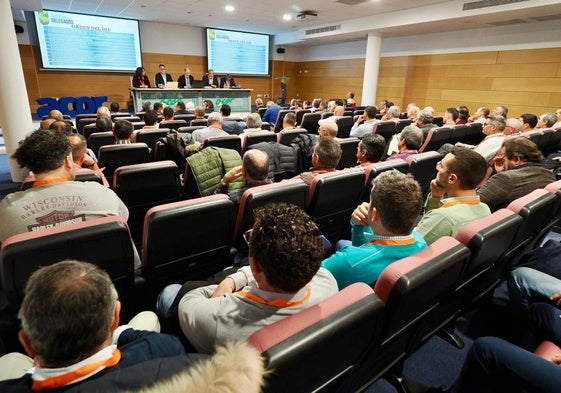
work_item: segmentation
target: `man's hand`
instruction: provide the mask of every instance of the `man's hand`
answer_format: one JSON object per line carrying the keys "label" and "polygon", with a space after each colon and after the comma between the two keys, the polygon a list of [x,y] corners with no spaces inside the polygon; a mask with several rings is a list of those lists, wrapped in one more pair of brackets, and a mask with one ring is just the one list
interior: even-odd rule
{"label": "man's hand", "polygon": [[211,298],[219,297],[225,294],[230,294],[234,292],[235,290],[235,283],[233,279],[229,277],[226,277],[225,279],[221,281],[214,292],[211,296]]}
{"label": "man's hand", "polygon": [[493,161],[495,170],[496,172],[500,172],[505,170],[506,169],[505,166],[504,156],[496,156]]}
{"label": "man's hand", "polygon": [[455,147],[464,148],[465,146],[465,144],[460,142],[456,142],[455,145]]}
{"label": "man's hand", "polygon": [[316,174],[315,174],[311,172],[304,172],[300,174],[300,178],[301,178],[303,182],[309,186],[312,182]]}
{"label": "man's hand", "polygon": [[561,291],[559,291],[550,297],[550,298],[557,306],[561,306]]}
{"label": "man's hand", "polygon": [[438,183],[437,179],[433,179],[430,184],[430,188],[431,196],[437,198],[441,198],[444,194],[446,191],[446,187]]}
{"label": "man's hand", "polygon": [[241,176],[242,176],[242,166],[237,166],[231,169],[223,176],[222,181],[225,185],[230,183]]}
{"label": "man's hand", "polygon": [[356,225],[369,226],[368,213],[368,212],[370,208],[370,204],[368,202],[364,202],[356,208],[353,212],[351,217],[351,221]]}

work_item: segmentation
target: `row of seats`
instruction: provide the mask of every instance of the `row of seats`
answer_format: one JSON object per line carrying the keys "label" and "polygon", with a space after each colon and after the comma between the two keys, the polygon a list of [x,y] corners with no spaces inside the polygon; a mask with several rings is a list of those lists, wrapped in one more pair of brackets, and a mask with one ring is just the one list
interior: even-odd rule
{"label": "row of seats", "polygon": [[[390,376],[402,376],[404,360],[431,337],[439,332],[462,311],[469,310],[475,302],[493,289],[515,256],[538,241],[544,230],[559,220],[561,205],[561,180],[513,201],[509,206],[463,227],[455,238],[443,237],[419,253],[391,264],[384,270],[373,289],[365,284],[355,284],[313,307],[263,328],[250,337],[249,342],[259,348],[274,371],[268,375],[267,392],[331,390],[336,387],[348,391],[360,391],[382,376],[397,385],[401,380]],[[156,292],[168,282],[177,281],[186,273],[189,279],[206,276],[223,268],[219,261],[227,261],[232,238],[225,234],[235,225],[233,204],[225,195],[217,195],[155,207],[147,214],[142,257],[148,288]],[[134,253],[126,223],[120,217],[107,217],[66,227],[16,235],[5,241],[1,248],[2,285],[14,310],[19,305],[27,278],[37,267],[70,257],[87,260],[99,264],[108,271],[119,289],[124,302],[135,297],[126,291],[135,288],[133,269]],[[310,365],[303,370],[301,364]]]}

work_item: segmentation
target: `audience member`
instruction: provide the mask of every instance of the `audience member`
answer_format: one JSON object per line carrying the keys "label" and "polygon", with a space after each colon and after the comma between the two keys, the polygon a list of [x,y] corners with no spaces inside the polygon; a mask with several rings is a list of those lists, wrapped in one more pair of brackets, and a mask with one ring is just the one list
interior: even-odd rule
{"label": "audience member", "polygon": [[167,106],[163,108],[163,114],[164,118],[163,121],[169,121],[174,119],[174,110],[172,107],[168,106]]}
{"label": "audience member", "polygon": [[431,129],[439,126],[433,123],[434,119],[433,114],[430,110],[424,109],[419,111],[417,115],[416,125],[422,130],[424,137],[426,137]]}
{"label": "audience member", "polygon": [[246,137],[251,134],[265,133],[270,132],[262,129],[262,121],[260,115],[257,113],[250,113],[246,120],[246,127],[243,132],[239,136],[242,140],[242,146],[246,145],[245,144]]}
{"label": "audience member", "polygon": [[493,116],[501,116],[505,118],[507,118],[508,112],[508,108],[505,106],[498,106],[493,109]]}
{"label": "audience member", "polygon": [[502,145],[505,139],[504,131],[506,127],[506,120],[501,116],[492,116],[487,119],[482,131],[487,136],[476,146],[466,144],[459,142],[456,143],[456,147],[472,149],[479,154],[488,162],[492,160]]}
{"label": "audience member", "polygon": [[128,144],[132,143],[133,134],[134,128],[131,122],[127,120],[116,120],[113,127],[113,133],[116,139],[115,144]]}
{"label": "audience member", "polygon": [[459,116],[459,112],[456,108],[450,107],[451,108],[447,108],[443,116],[443,126],[448,127],[454,127]]}
{"label": "audience member", "polygon": [[53,123],[57,121],[56,119],[48,117],[40,122],[39,130],[40,129],[45,130],[50,129],[50,127]]}
{"label": "audience member", "polygon": [[519,119],[515,118],[508,118],[506,121],[506,126],[504,131],[503,132],[504,135],[507,136],[521,133],[522,123],[523,122]]}
{"label": "audience member", "polygon": [[399,107],[395,105],[391,105],[384,114],[381,120],[384,121],[390,121],[398,122],[400,117],[401,111]]}
{"label": "audience member", "polygon": [[479,194],[482,202],[488,205],[492,211],[505,207],[514,200],[527,194],[536,189],[545,187],[548,184],[557,180],[552,172],[542,166],[543,155],[534,143],[525,137],[516,137],[505,141],[500,151],[495,160],[495,168],[498,172],[490,178],[479,190]]}
{"label": "audience member", "polygon": [[336,137],[338,132],[338,128],[337,123],[336,123],[332,121],[330,122],[324,122],[320,124],[318,130],[318,134],[320,137],[324,137],[328,138],[337,139]]}
{"label": "audience member", "polygon": [[195,130],[192,134],[193,140],[197,142],[202,142],[209,137],[220,136],[228,136],[229,134],[222,130],[223,119],[222,116],[219,112],[212,112],[208,117],[207,121],[209,125],[205,128]]}
{"label": "audience member", "polygon": [[357,146],[357,162],[359,166],[368,166],[373,164],[379,162],[384,154],[386,145],[385,139],[381,135],[377,134],[370,134],[364,136]]}
{"label": "audience member", "polygon": [[261,109],[259,108],[264,108],[265,106],[262,99],[260,98],[256,98],[255,103],[256,110]]}
{"label": "audience member", "polygon": [[168,82],[172,82],[173,80],[172,76],[166,72],[166,66],[163,64],[159,64],[159,71],[160,72],[155,75],[155,86],[161,88],[162,88],[166,87]]}
{"label": "audience member", "polygon": [[227,133],[231,135],[239,135],[244,132],[245,126],[244,122],[239,121],[234,120],[236,119],[230,119],[231,109],[230,105],[226,104],[222,104],[220,108],[220,112],[223,118],[222,129]]}
{"label": "audience member", "polygon": [[220,83],[220,88],[228,89],[231,88],[237,87],[236,83],[235,83],[234,79],[230,74],[226,74],[225,76],[221,78]]}
{"label": "audience member", "polygon": [[[19,339],[26,352],[33,358],[34,367],[20,378],[0,382],[1,392],[67,391],[82,390],[80,386],[93,382],[97,387],[105,391],[121,390],[124,381],[117,382],[111,376],[123,372],[132,366],[155,359],[184,355],[184,349],[176,337],[149,331],[135,330],[128,325],[119,326],[121,304],[115,289],[108,274],[95,265],[76,261],[67,260],[43,267],[33,273],[29,279],[18,315],[23,329],[19,332]],[[132,389],[153,383],[153,371],[158,370],[159,364],[146,363],[145,372],[137,373],[135,378],[126,381],[127,387]]]}
{"label": "audience member", "polygon": [[178,88],[191,88],[193,87],[194,77],[190,74],[190,70],[187,66],[184,69],[184,74],[181,75],[178,79]]}
{"label": "audience member", "polygon": [[111,113],[119,113],[120,111],[120,106],[118,102],[111,102],[110,106],[109,108]]}
{"label": "audience member", "polygon": [[468,122],[485,124],[486,123],[486,119],[489,117],[490,113],[490,109],[487,107],[479,107],[475,113],[467,120],[470,121]]}
{"label": "audience member", "polygon": [[49,112],[48,117],[54,119],[58,121],[64,121],[64,117],[61,111],[55,109],[50,111]]}
{"label": "audience member", "polygon": [[458,119],[456,120],[456,124],[458,125],[462,125],[467,123],[469,119],[469,109],[465,106],[461,105],[456,108],[458,111]]}
{"label": "audience member", "polygon": [[396,159],[405,159],[409,156],[418,153],[418,149],[422,146],[423,140],[423,133],[421,129],[414,125],[410,125],[405,127],[397,136],[398,152],[391,155],[385,161]]}
{"label": "audience member", "polygon": [[[244,153],[243,158],[242,165],[233,168],[226,173],[222,178],[214,194],[228,194],[230,198],[238,206],[244,192],[249,188],[262,185],[269,183],[268,177],[269,175],[269,156],[265,152],[255,149],[251,149]],[[242,188],[229,191],[229,184],[240,177],[245,179],[246,185]]]}
{"label": "audience member", "polygon": [[334,138],[322,137],[320,136],[312,154],[312,168],[307,172],[301,173],[300,177],[305,183],[309,185],[317,174],[321,174],[335,171],[342,154],[342,150],[340,145]]}
{"label": "audience member", "polygon": [[346,106],[350,107],[354,107],[356,106],[356,102],[354,98],[355,96],[354,92],[350,91],[346,94]]}
{"label": "audience member", "polygon": [[362,138],[367,135],[372,133],[373,128],[376,121],[376,115],[377,111],[375,106],[367,106],[365,109],[363,114],[359,116],[354,124],[351,129],[350,133],[350,137]]}
{"label": "audience member", "polygon": [[337,119],[344,116],[344,107],[342,106],[336,106],[333,110],[333,115],[323,119],[318,120],[318,124],[322,125],[323,124],[328,122],[335,123]]}
{"label": "audience member", "polygon": [[46,130],[39,132],[35,132],[26,138],[12,156],[20,166],[25,167],[32,171],[35,177],[35,181],[32,188],[7,195],[0,203],[0,242],[5,241],[9,236],[45,228],[55,227],[75,222],[79,222],[110,215],[119,215],[127,219],[128,211],[126,207],[114,192],[98,183],[92,182],[74,182],[74,167],[71,154],[71,146],[67,136],[57,132]]}
{"label": "audience member", "polygon": [[132,79],[132,86],[135,88],[149,88],[151,87],[149,79],[146,74],[145,68],[141,67],[137,67],[135,73],[135,74]]}
{"label": "audience member", "polygon": [[93,170],[100,170],[94,158],[87,154],[87,143],[86,139],[83,135],[79,134],[73,134],[68,136],[69,141],[72,147],[71,153],[75,169],[87,168]]}
{"label": "audience member", "polygon": [[211,285],[185,292],[189,287],[189,282],[180,290],[180,286],[167,286],[157,302],[160,315],[176,315],[174,303],[178,304],[178,314],[181,327],[188,340],[199,352],[211,353],[216,346],[231,340],[243,340],[260,328],[311,306],[337,293],[337,285],[331,274],[320,266],[324,251],[320,232],[313,220],[299,207],[283,203],[274,203],[255,210],[255,222],[249,236],[249,265],[228,276],[217,285]]}
{"label": "audience member", "polygon": [[539,117],[538,122],[536,126],[536,128],[551,128],[557,121],[557,115],[554,113],[544,113]]}
{"label": "audience member", "polygon": [[205,110],[205,113],[210,113],[214,112],[214,105],[212,101],[208,99],[207,99],[203,101],[203,106]]}
{"label": "audience member", "polygon": [[278,114],[282,108],[276,104],[272,101],[268,101],[266,105],[267,109],[264,114],[262,118],[262,122],[267,122],[273,125],[277,122]]}
{"label": "audience member", "polygon": [[557,119],[555,124],[551,127],[553,128],[557,128],[561,127],[561,108],[560,108],[556,110]]}
{"label": "audience member", "polygon": [[60,132],[68,136],[69,135],[73,133],[73,129],[71,125],[65,121],[57,120],[50,125],[50,129],[55,131]]}
{"label": "audience member", "polygon": [[153,109],[158,115],[162,115],[163,117],[163,112],[164,106],[161,102],[157,102],[153,104]]}
{"label": "audience member", "polygon": [[177,101],[174,107],[174,115],[191,114],[193,113],[191,112],[189,112],[186,108],[186,106],[184,102],[182,101]]}
{"label": "audience member", "polygon": [[106,116],[100,116],[102,117],[98,117],[95,123],[96,127],[96,132],[103,132],[112,131],[113,129],[113,124],[110,117]]}
{"label": "audience member", "polygon": [[536,126],[538,122],[538,118],[535,114],[525,113],[521,115],[519,119],[522,121],[522,125],[521,130],[523,132],[532,131]]}
{"label": "audience member", "polygon": [[286,131],[295,129],[296,127],[296,114],[292,112],[286,113],[283,119],[283,126],[282,131]]}
{"label": "audience member", "polygon": [[397,260],[413,254],[427,246],[421,235],[412,230],[423,203],[420,186],[411,176],[392,170],[380,174],[374,179],[369,203],[365,202],[357,207],[354,211],[351,218],[352,242],[346,241],[340,241],[337,245],[337,252],[322,262],[322,266],[331,272],[337,281],[338,287],[342,289],[356,282],[363,282],[371,285],[376,281],[384,268]]}
{"label": "audience member", "polygon": [[203,76],[202,80],[203,84],[204,87],[208,87],[215,88],[219,87],[220,80],[219,82],[218,78],[215,75],[213,69],[208,69],[207,73]]}
{"label": "audience member", "polygon": [[158,117],[157,113],[153,110],[149,110],[144,113],[143,119],[145,124],[146,125],[142,128],[145,129],[157,129],[159,128]]}
{"label": "audience member", "polygon": [[409,119],[413,121],[411,122],[415,122],[417,118],[418,113],[421,109],[417,106],[414,104],[409,104],[407,108],[406,115],[408,120]]}
{"label": "audience member", "polygon": [[384,115],[393,104],[388,100],[385,99],[380,101],[379,109],[379,113]]}
{"label": "audience member", "polygon": [[425,208],[425,213],[415,229],[422,236],[429,245],[443,236],[455,236],[462,226],[477,219],[491,214],[489,207],[480,201],[476,188],[486,175],[487,169],[487,161],[479,154],[471,150],[455,148],[437,163],[437,174],[430,184],[430,193]]}
{"label": "audience member", "polygon": [[111,114],[108,107],[102,106],[97,109],[96,114],[98,118],[104,116],[111,118]]}

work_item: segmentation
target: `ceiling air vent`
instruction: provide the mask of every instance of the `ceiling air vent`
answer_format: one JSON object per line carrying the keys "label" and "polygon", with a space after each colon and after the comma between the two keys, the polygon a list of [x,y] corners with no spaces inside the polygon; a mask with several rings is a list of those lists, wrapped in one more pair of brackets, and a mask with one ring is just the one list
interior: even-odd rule
{"label": "ceiling air vent", "polygon": [[305,35],[311,35],[328,32],[336,31],[341,29],[341,25],[333,25],[331,26],[321,27],[319,28],[309,29],[305,31]]}
{"label": "ceiling air vent", "polygon": [[338,0],[335,2],[348,5],[356,5],[364,3],[370,1],[368,0]]}
{"label": "ceiling air vent", "polygon": [[510,4],[523,2],[530,1],[528,0],[483,0],[479,1],[476,1],[463,4],[463,11],[465,11],[484,8]]}

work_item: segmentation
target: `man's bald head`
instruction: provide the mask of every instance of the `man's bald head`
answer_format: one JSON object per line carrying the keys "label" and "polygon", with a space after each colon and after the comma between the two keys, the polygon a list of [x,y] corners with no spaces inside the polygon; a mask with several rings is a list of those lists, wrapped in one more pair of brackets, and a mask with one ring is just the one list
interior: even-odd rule
{"label": "man's bald head", "polygon": [[49,117],[50,118],[61,121],[63,121],[63,115],[61,111],[57,110],[51,110],[48,115]]}
{"label": "man's bald head", "polygon": [[243,169],[247,177],[257,181],[264,181],[268,178],[269,170],[269,156],[265,152],[255,149],[251,149],[246,152],[243,157]]}

